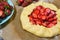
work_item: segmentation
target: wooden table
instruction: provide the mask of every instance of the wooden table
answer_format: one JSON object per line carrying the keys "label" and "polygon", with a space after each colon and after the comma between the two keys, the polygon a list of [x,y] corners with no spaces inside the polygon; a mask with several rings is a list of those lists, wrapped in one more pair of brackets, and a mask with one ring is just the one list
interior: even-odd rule
{"label": "wooden table", "polygon": [[51,38],[40,38],[30,33],[23,30],[21,26],[21,24],[19,18],[21,13],[23,9],[22,7],[18,6],[17,7],[16,0],[12,0],[13,4],[14,2],[15,8],[15,12],[12,18],[4,25],[2,26],[5,27],[1,30],[3,30],[3,36],[4,40],[59,40],[60,38],[60,36],[58,36]]}

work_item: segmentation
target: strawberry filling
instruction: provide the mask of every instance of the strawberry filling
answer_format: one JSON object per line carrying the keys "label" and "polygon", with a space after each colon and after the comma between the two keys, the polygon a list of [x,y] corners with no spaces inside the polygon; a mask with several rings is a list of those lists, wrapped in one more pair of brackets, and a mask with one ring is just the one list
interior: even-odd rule
{"label": "strawberry filling", "polygon": [[38,25],[42,26],[41,25],[45,27],[49,28],[57,24],[57,22],[56,11],[49,8],[46,8],[42,6],[38,6],[34,9],[33,9],[32,13],[28,15],[29,19],[29,21],[33,24]]}

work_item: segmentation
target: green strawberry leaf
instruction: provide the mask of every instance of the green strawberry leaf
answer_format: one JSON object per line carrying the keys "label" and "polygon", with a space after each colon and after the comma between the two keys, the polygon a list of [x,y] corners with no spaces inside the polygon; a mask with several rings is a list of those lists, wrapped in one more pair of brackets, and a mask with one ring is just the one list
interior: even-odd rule
{"label": "green strawberry leaf", "polygon": [[5,15],[9,15],[8,14],[5,10]]}

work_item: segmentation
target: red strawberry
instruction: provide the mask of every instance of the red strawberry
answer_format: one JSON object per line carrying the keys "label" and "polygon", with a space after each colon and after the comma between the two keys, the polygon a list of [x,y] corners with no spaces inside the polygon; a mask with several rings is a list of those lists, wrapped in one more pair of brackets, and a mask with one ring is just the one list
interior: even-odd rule
{"label": "red strawberry", "polygon": [[32,16],[29,16],[29,19],[30,21],[33,20]]}
{"label": "red strawberry", "polygon": [[52,10],[51,13],[54,15],[56,15],[55,11]]}
{"label": "red strawberry", "polygon": [[17,0],[18,4],[21,5],[24,1],[25,0]]}
{"label": "red strawberry", "polygon": [[47,17],[49,15],[51,10],[48,8],[46,8],[44,12]]}
{"label": "red strawberry", "polygon": [[36,24],[42,25],[41,24],[43,23],[39,20],[36,20]]}
{"label": "red strawberry", "polygon": [[44,11],[44,9],[42,9],[41,8],[40,13],[43,13]]}
{"label": "red strawberry", "polygon": [[29,3],[32,3],[34,1],[32,0],[25,0]]}
{"label": "red strawberry", "polygon": [[9,16],[11,13],[11,11],[9,9],[5,11],[8,13]]}
{"label": "red strawberry", "polygon": [[41,19],[41,14],[38,14],[38,18]]}
{"label": "red strawberry", "polygon": [[57,24],[57,21],[56,20],[51,22],[54,24]]}
{"label": "red strawberry", "polygon": [[0,9],[3,10],[4,10],[4,6],[2,5],[0,5]]}
{"label": "red strawberry", "polygon": [[45,11],[45,12],[50,13],[51,9],[50,8],[46,8]]}
{"label": "red strawberry", "polygon": [[39,13],[39,10],[35,10],[34,12],[33,10],[32,16],[35,18],[37,18]]}
{"label": "red strawberry", "polygon": [[2,5],[1,1],[0,4],[1,5]]}
{"label": "red strawberry", "polygon": [[0,17],[3,15],[3,11],[1,9],[0,12]]}
{"label": "red strawberry", "polygon": [[49,21],[53,21],[55,19],[51,18],[49,19],[47,20]]}
{"label": "red strawberry", "polygon": [[41,24],[44,26],[47,26],[47,23],[45,22]]}
{"label": "red strawberry", "polygon": [[5,1],[2,2],[2,3],[4,6],[8,6],[9,4]]}
{"label": "red strawberry", "polygon": [[50,13],[48,17],[49,18],[53,17],[54,15],[55,14]]}
{"label": "red strawberry", "polygon": [[46,18],[46,16],[44,15],[40,17],[43,19],[41,20],[45,20]]}
{"label": "red strawberry", "polygon": [[1,17],[1,18],[5,18],[6,15],[4,13]]}
{"label": "red strawberry", "polygon": [[24,7],[28,5],[29,3],[26,1],[25,0],[22,4],[22,7]]}
{"label": "red strawberry", "polygon": [[55,20],[57,20],[57,17],[52,18]]}
{"label": "red strawberry", "polygon": [[47,25],[48,28],[50,28],[55,24],[49,23],[51,24]]}
{"label": "red strawberry", "polygon": [[32,11],[37,15],[41,12],[40,11],[36,9],[37,10]]}
{"label": "red strawberry", "polygon": [[37,2],[40,0],[33,0]]}
{"label": "red strawberry", "polygon": [[3,18],[5,17],[5,15],[3,11],[1,9],[0,12],[0,17]]}
{"label": "red strawberry", "polygon": [[23,3],[25,1],[23,0],[18,0],[18,2]]}
{"label": "red strawberry", "polygon": [[37,7],[35,8],[39,10],[43,8],[43,6],[37,6]]}

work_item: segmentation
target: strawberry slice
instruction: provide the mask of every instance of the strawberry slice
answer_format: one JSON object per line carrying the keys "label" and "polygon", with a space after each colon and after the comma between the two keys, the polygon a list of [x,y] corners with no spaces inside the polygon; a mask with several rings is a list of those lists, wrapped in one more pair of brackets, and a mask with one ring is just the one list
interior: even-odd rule
{"label": "strawberry slice", "polygon": [[50,28],[55,25],[51,23],[48,25],[47,24],[47,28]]}
{"label": "strawberry slice", "polygon": [[43,19],[41,20],[45,20],[46,18],[46,16],[44,15],[40,17]]}
{"label": "strawberry slice", "polygon": [[51,22],[55,25],[56,23],[57,25],[57,21],[55,20]]}
{"label": "strawberry slice", "polygon": [[4,10],[4,6],[2,5],[0,5],[0,9],[3,10]]}
{"label": "strawberry slice", "polygon": [[47,20],[49,21],[53,21],[55,19],[51,18],[49,19]]}
{"label": "strawberry slice", "polygon": [[9,14],[6,15],[10,15],[11,13],[12,12],[8,9],[5,11]]}
{"label": "strawberry slice", "polygon": [[46,8],[45,11],[45,12],[50,13],[51,9],[50,8]]}
{"label": "strawberry slice", "polygon": [[6,16],[4,13],[1,17],[1,18],[5,18]]}
{"label": "strawberry slice", "polygon": [[40,0],[33,0],[37,2]]}
{"label": "strawberry slice", "polygon": [[45,22],[42,23],[43,26],[47,26],[47,23]]}
{"label": "strawberry slice", "polygon": [[38,14],[38,18],[41,19],[41,14]]}
{"label": "strawberry slice", "polygon": [[37,9],[33,11],[34,13],[38,15],[38,14],[41,12]]}
{"label": "strawberry slice", "polygon": [[39,13],[39,10],[35,10],[34,12],[33,10],[32,16],[35,18],[37,18]]}
{"label": "strawberry slice", "polygon": [[5,16],[4,12],[1,10],[0,11],[0,18],[4,18]]}
{"label": "strawberry slice", "polygon": [[9,4],[5,1],[2,2],[2,3],[4,6],[8,6]]}
{"label": "strawberry slice", "polygon": [[35,22],[32,17],[33,16],[29,16],[29,21],[33,23],[31,24],[35,24]]}
{"label": "strawberry slice", "polygon": [[25,1],[23,0],[18,0],[19,3],[23,3]]}
{"label": "strawberry slice", "polygon": [[42,23],[42,21],[38,20],[36,20],[36,24],[37,24],[41,25]]}
{"label": "strawberry slice", "polygon": [[32,3],[34,1],[32,0],[25,0],[29,3]]}
{"label": "strawberry slice", "polygon": [[53,17],[54,15],[55,14],[50,13],[48,17],[49,18]]}
{"label": "strawberry slice", "polygon": [[29,3],[26,1],[25,0],[22,4],[22,7],[24,7],[28,5]]}
{"label": "strawberry slice", "polygon": [[51,13],[54,15],[56,15],[55,11],[51,10]]}
{"label": "strawberry slice", "polygon": [[49,15],[51,10],[48,8],[46,8],[44,12],[47,17]]}
{"label": "strawberry slice", "polygon": [[42,9],[41,8],[40,13],[43,13],[44,11],[44,9]]}
{"label": "strawberry slice", "polygon": [[21,5],[24,1],[25,0],[17,0],[18,4]]}
{"label": "strawberry slice", "polygon": [[43,6],[37,6],[37,7],[35,8],[39,10],[43,8]]}
{"label": "strawberry slice", "polygon": [[3,11],[1,9],[0,12],[0,17],[3,15]]}
{"label": "strawberry slice", "polygon": [[34,13],[31,15],[35,18],[37,18],[37,15]]}

